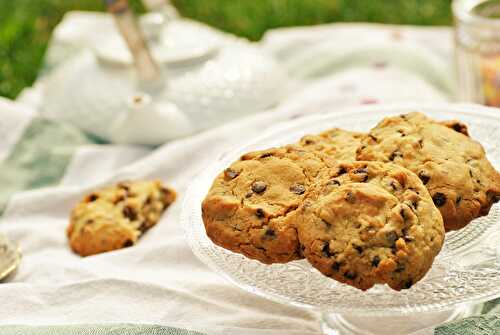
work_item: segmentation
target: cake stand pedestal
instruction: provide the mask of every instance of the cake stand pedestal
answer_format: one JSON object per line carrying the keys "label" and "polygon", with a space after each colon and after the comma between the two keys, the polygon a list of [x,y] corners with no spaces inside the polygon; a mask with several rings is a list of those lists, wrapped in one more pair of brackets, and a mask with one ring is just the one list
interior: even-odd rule
{"label": "cake stand pedestal", "polygon": [[351,315],[323,312],[321,319],[321,328],[324,334],[329,335],[367,335],[410,334],[426,328],[436,326],[443,323],[461,319],[473,315],[475,310],[474,306],[468,305],[463,305],[451,310],[435,312],[417,313],[408,315],[378,316]]}

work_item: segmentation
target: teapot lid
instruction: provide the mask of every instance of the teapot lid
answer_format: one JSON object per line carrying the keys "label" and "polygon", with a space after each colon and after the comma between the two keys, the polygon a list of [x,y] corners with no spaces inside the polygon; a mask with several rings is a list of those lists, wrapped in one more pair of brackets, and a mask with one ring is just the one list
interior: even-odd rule
{"label": "teapot lid", "polygon": [[[216,55],[220,48],[220,44],[217,37],[209,31],[203,30],[200,26],[191,24],[183,20],[174,20],[160,27],[154,27],[153,15],[147,15],[141,21],[141,25],[145,31],[145,35],[149,37],[153,34],[152,30],[161,29],[155,38],[150,38],[149,45],[153,57],[158,64],[169,66],[183,65],[202,62],[207,60]],[[108,65],[119,66],[132,66],[133,62],[133,58],[122,36],[115,34],[110,34],[93,47],[94,54],[100,62]]]}

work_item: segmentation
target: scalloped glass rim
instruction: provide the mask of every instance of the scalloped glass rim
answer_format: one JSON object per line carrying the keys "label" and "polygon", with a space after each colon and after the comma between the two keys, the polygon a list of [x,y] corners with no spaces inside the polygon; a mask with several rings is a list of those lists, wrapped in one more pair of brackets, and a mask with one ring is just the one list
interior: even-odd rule
{"label": "scalloped glass rim", "polygon": [[[498,205],[493,207],[488,217],[478,219],[460,231],[447,234],[445,245],[426,277],[409,290],[395,292],[385,286],[378,285],[364,293],[356,289],[336,282],[322,275],[303,260],[284,264],[265,265],[226,250],[213,244],[206,235],[202,221],[200,204],[216,175],[245,152],[293,142],[305,134],[337,126],[352,130],[367,130],[367,125],[373,126],[383,117],[418,110],[438,119],[458,118],[468,124],[473,137],[480,139],[494,165],[498,166],[500,162],[500,148],[491,142],[491,138],[500,133],[500,110],[477,105],[437,103],[433,104],[400,103],[394,104],[348,107],[332,113],[330,109],[279,124],[248,144],[219,156],[216,162],[203,171],[193,182],[186,193],[181,218],[188,243],[197,257],[213,270],[244,290],[278,302],[308,308],[314,308],[337,313],[366,313],[372,315],[406,314],[450,309],[459,304],[486,301],[500,296],[500,267],[490,265],[477,269],[462,268],[457,261],[461,255],[477,245],[487,230],[500,224],[500,209]],[[488,135],[490,140],[483,141]]]}

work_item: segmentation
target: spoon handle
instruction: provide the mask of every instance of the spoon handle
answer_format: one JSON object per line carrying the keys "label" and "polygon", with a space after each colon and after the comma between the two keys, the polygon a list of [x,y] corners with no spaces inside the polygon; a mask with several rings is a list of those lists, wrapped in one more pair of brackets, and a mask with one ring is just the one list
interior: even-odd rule
{"label": "spoon handle", "polygon": [[128,4],[128,0],[105,0],[108,10],[113,16],[120,32],[125,40],[132,55],[140,83],[146,87],[157,87],[164,83],[160,68],[152,56],[142,32],[133,13]]}

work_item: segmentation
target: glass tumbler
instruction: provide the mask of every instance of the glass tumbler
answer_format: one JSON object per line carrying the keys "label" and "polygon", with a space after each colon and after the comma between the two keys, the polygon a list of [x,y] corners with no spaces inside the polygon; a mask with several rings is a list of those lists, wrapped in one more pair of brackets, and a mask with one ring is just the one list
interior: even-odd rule
{"label": "glass tumbler", "polygon": [[455,34],[458,80],[458,100],[463,101],[473,102],[495,107],[500,107],[500,0],[453,0],[453,10],[455,21]]}

